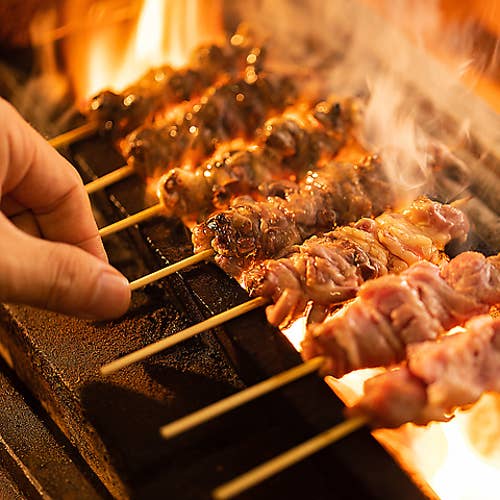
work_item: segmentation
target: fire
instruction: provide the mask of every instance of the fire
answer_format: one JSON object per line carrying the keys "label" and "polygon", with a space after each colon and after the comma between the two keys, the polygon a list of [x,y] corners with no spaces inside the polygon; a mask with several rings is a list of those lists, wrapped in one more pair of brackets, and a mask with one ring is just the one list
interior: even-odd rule
{"label": "fire", "polygon": [[296,350],[300,352],[302,350],[301,343],[305,335],[306,322],[306,318],[302,317],[297,320],[289,327],[282,331],[293,346],[294,346]]}
{"label": "fire", "polygon": [[498,498],[498,480],[500,472],[500,457],[498,443],[500,437],[499,424],[499,408],[498,395],[487,394],[473,407],[469,411],[461,412],[450,422],[439,425],[446,441],[447,449],[446,457],[441,466],[432,476],[426,479],[442,500],[454,500],[491,499]]}
{"label": "fire", "polygon": [[[202,0],[188,0],[181,2],[173,0],[144,0],[134,20],[126,18],[121,22],[97,23],[95,27],[68,38],[65,48],[69,70],[78,101],[87,99],[104,89],[121,91],[153,67],[168,65],[175,67],[182,67],[188,63],[191,51],[198,45],[217,40],[222,32],[221,2]],[[67,1],[66,12],[69,22],[83,16],[93,5],[89,6],[89,0]],[[95,12],[95,16],[101,19],[112,15],[120,0],[100,1],[100,10]]]}
{"label": "fire", "polygon": [[[453,419],[446,423],[440,422],[432,423],[425,427],[407,424],[397,429],[380,429],[373,432],[374,437],[387,449],[427,495],[432,498],[437,497],[443,500],[492,500],[498,498],[498,486],[500,474],[500,395],[486,394],[471,408],[457,413]],[[384,371],[383,367],[352,372],[339,379],[329,376],[324,380],[347,406],[352,406],[363,394],[363,385],[366,380]],[[283,332],[298,351],[302,350],[300,345],[305,332],[305,318],[301,318]]]}

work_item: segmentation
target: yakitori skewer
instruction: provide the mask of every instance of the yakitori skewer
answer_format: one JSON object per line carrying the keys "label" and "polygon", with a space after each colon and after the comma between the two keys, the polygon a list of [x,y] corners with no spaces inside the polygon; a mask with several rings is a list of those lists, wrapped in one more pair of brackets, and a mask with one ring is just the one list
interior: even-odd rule
{"label": "yakitori skewer", "polygon": [[437,341],[427,341],[409,346],[405,363],[393,370],[387,371],[366,381],[364,385],[364,394],[355,405],[346,411],[349,416],[368,416],[374,427],[396,428],[410,421],[418,425],[426,425],[432,421],[449,421],[455,409],[467,407],[476,402],[485,392],[500,392],[500,318],[492,318],[489,314],[471,318],[464,326],[461,332],[443,336]]}
{"label": "yakitori skewer", "polygon": [[321,102],[313,107],[306,103],[297,104],[282,114],[268,119],[258,131],[250,143],[232,142],[218,149],[212,157],[193,168],[173,168],[162,177],[158,186],[159,194],[168,214],[186,219],[201,219],[213,211],[228,208],[231,199],[237,196],[258,193],[266,196],[274,183],[292,178],[302,178],[307,171],[326,163],[334,158],[352,133],[356,114],[356,102],[350,99]]}
{"label": "yakitori skewer", "polygon": [[210,44],[202,45],[194,49],[186,66],[179,68],[165,65],[151,69],[130,86],[118,93],[107,90],[102,91],[91,99],[83,113],[87,115],[89,120],[100,124],[101,128],[110,129],[114,138],[122,137],[147,122],[151,123],[158,114],[175,105],[200,98],[208,88],[223,80],[243,73],[254,74],[261,71],[266,52],[255,46],[249,37],[240,32],[223,44]]}
{"label": "yakitori skewer", "polygon": [[368,417],[361,416],[351,418],[340,423],[280,455],[274,458],[217,488],[213,491],[212,495],[215,500],[226,500],[232,498],[241,493],[289,467],[303,460],[309,456],[345,437],[367,424],[369,421]]}
{"label": "yakitori skewer", "polygon": [[[208,160],[193,169],[177,168],[171,169],[160,179],[157,190],[160,198],[157,208],[160,213],[162,205],[166,215],[190,218],[199,217],[216,209],[226,208],[233,197],[248,194],[258,190],[263,194],[269,194],[278,181],[297,176],[303,176],[307,170],[333,158],[345,142],[353,123],[354,106],[351,100],[329,102],[321,102],[312,109],[295,110],[293,115],[285,114],[268,120],[252,145],[227,145]],[[134,225],[157,213],[155,208],[154,212],[148,209],[100,231],[102,237]],[[108,184],[108,179],[113,181],[114,172],[87,185],[87,190],[101,187]],[[134,171],[132,167],[125,167],[116,172],[124,171],[126,176]]]}
{"label": "yakitori skewer", "polygon": [[192,229],[192,238],[195,252],[211,248],[215,251],[214,262],[227,273],[240,281],[245,271],[265,259],[281,255],[294,245],[300,244],[309,236],[327,231],[336,225],[344,225],[362,218],[378,215],[394,203],[394,194],[378,158],[370,157],[359,164],[332,162],[311,170],[298,182],[277,182],[272,186],[271,195],[263,201],[256,201],[248,197],[241,197],[234,200],[228,209],[216,213]]}
{"label": "yakitori skewer", "polygon": [[[333,321],[309,327],[309,337],[303,342],[305,363],[162,427],[160,432],[164,438],[171,438],[178,434],[278,388],[285,384],[318,370],[325,374],[339,377],[350,371],[375,366],[389,366],[403,360],[409,347],[421,341],[438,339],[451,328],[459,325],[473,316],[487,312],[491,306],[500,302],[500,256],[485,258],[482,254],[467,252],[456,257],[441,270],[427,262],[416,263],[398,276],[378,278],[361,287],[357,299],[344,306]],[[408,289],[421,290],[422,298],[416,299],[405,293]],[[314,348],[315,344],[325,345],[325,349]],[[387,286],[388,278],[397,282]],[[390,330],[393,340],[386,341]],[[350,363],[345,362],[344,358],[351,359]],[[407,330],[414,329],[413,335]],[[429,286],[426,290],[425,281]]]}
{"label": "yakitori skewer", "polygon": [[308,322],[321,322],[332,307],[343,301],[353,298],[360,286],[366,281],[388,274],[397,274],[413,263],[423,259],[439,265],[446,257],[442,251],[449,241],[465,239],[470,227],[462,211],[453,206],[434,202],[422,196],[405,209],[398,211],[387,211],[374,219],[364,218],[351,225],[339,227],[321,236],[313,236],[300,245],[294,247],[281,259],[269,259],[246,271],[243,276],[243,286],[251,295],[269,297],[273,302],[266,310],[268,321],[275,326],[285,326],[308,312]]}
{"label": "yakitori skewer", "polygon": [[441,269],[426,261],[418,262],[398,275],[387,275],[362,285],[355,300],[345,306],[341,312],[327,321],[309,326],[303,344],[302,356],[305,360],[319,356],[325,356],[327,360],[323,369],[325,373],[339,377],[353,370],[394,364],[404,360],[409,346],[416,343],[439,338],[448,330],[463,323],[474,315],[487,313],[491,307],[500,303],[500,255],[488,257],[476,252],[464,252],[453,259]]}
{"label": "yakitori skewer", "polygon": [[[464,238],[468,231],[468,223],[462,212],[454,206],[441,204],[421,197],[409,207],[401,212],[387,212],[374,219],[362,218],[354,226],[342,226],[320,237],[314,236],[299,246],[294,246],[286,257],[277,260],[269,259],[245,272],[243,285],[252,295],[265,296],[276,303],[268,313],[270,324],[280,325],[285,317],[292,320],[304,313],[305,307],[308,303],[324,308],[352,297],[365,279],[372,279],[387,273],[400,271],[421,258],[438,263],[444,258],[440,252],[449,241]],[[198,262],[215,257],[215,250],[209,248],[142,278],[143,286]],[[405,254],[395,255],[387,241],[395,240],[406,247]],[[306,279],[300,270],[307,269],[317,269],[315,280]],[[156,215],[157,205],[149,209]],[[286,306],[286,315],[279,312]],[[285,293],[286,303],[281,298]]]}
{"label": "yakitori skewer", "polygon": [[369,423],[376,427],[398,427],[409,421],[423,426],[433,421],[449,421],[454,410],[474,404],[486,391],[500,392],[500,319],[487,315],[474,317],[465,324],[463,332],[443,336],[439,341],[428,341],[412,345],[409,349],[407,362],[395,370],[385,372],[365,382],[365,393],[355,406],[346,410],[347,420],[292,449],[215,489],[212,497],[217,500],[230,499],[248,489]]}
{"label": "yakitori skewer", "polygon": [[127,165],[119,169],[116,179],[110,174],[89,184],[86,191],[93,192],[135,173],[144,179],[156,178],[175,165],[184,164],[197,165],[211,154],[222,144],[236,138],[250,140],[256,129],[262,126],[265,120],[274,114],[282,112],[295,98],[295,89],[285,77],[256,76],[250,83],[245,77],[230,80],[217,87],[209,89],[200,102],[189,106],[180,122],[176,119],[160,125],[156,122],[143,125],[119,143],[122,152],[127,161]]}
{"label": "yakitori skewer", "polygon": [[56,149],[93,135],[100,129],[106,130],[111,129],[115,138],[121,137],[154,118],[155,113],[162,112],[168,107],[199,97],[207,89],[222,79],[244,72],[246,67],[249,74],[254,74],[262,68],[264,51],[252,45],[252,41],[243,33],[231,37],[229,42],[221,45],[213,44],[199,46],[191,53],[189,66],[176,69],[168,65],[151,69],[119,94],[106,89],[92,98],[83,112],[88,117],[88,123],[48,140]]}
{"label": "yakitori skewer", "polygon": [[[437,259],[440,250],[453,238],[462,238],[468,227],[459,210],[455,208],[438,204],[436,206],[449,207],[448,211],[444,209],[435,217],[424,216],[421,212],[421,202],[417,201],[413,212],[408,209],[406,215],[409,219],[420,220],[421,228],[417,223],[412,226],[406,225],[406,231],[413,230],[414,247],[420,245],[426,248],[424,255],[420,252],[412,253],[408,238],[400,233],[400,225],[396,225],[392,235],[389,228],[383,234],[387,247],[390,251],[390,259],[397,262],[398,257],[401,268],[406,267],[416,260],[423,259]],[[242,305],[215,316],[206,322],[201,323],[161,341],[157,342],[103,367],[103,373],[110,373],[130,364],[139,361],[152,354],[156,353],[203,331],[207,328],[207,324],[211,327],[219,325],[226,321],[235,317],[240,309],[247,311]],[[272,300],[281,300],[272,294],[267,297],[258,297],[247,302],[252,308],[259,307],[268,303]],[[356,269],[363,264],[363,260],[356,262],[356,253],[354,252],[352,265]],[[433,202],[429,202],[428,212],[434,213],[436,209]],[[211,248],[205,250],[204,257],[210,257]],[[143,284],[151,281],[146,277],[141,279]],[[400,255],[403,248],[407,255]],[[381,269],[380,273],[389,272],[385,270]],[[180,267],[178,262],[176,270]],[[281,291],[286,294],[286,289]],[[332,297],[333,302],[336,297]]]}
{"label": "yakitori skewer", "polygon": [[[311,171],[298,183],[289,182],[275,183],[269,197],[263,201],[254,201],[249,198],[237,198],[228,209],[218,212],[193,229],[193,240],[196,252],[214,247],[220,265],[224,269],[241,267],[253,260],[271,257],[291,245],[299,243],[311,234],[330,229],[336,222],[342,224],[355,221],[364,216],[377,215],[391,204],[393,197],[389,182],[385,180],[383,170],[376,159],[370,157],[366,162],[358,165],[332,162]],[[126,219],[109,227],[101,229],[101,235],[108,235],[146,218],[140,213],[130,223]],[[157,204],[153,210],[155,214],[160,211],[161,204]],[[262,221],[267,221],[267,231],[262,231]]]}
{"label": "yakitori skewer", "polygon": [[156,123],[143,125],[128,136],[126,140],[121,142],[123,154],[129,165],[133,165],[140,176],[144,178],[156,177],[158,173],[164,173],[166,169],[183,164],[197,164],[215,151],[218,146],[236,138],[251,139],[257,129],[270,117],[280,113],[293,103],[298,95],[295,86],[288,77],[266,74],[259,74],[249,79],[245,76],[228,81],[208,90],[199,103],[192,105],[179,122],[175,119],[166,123]]}

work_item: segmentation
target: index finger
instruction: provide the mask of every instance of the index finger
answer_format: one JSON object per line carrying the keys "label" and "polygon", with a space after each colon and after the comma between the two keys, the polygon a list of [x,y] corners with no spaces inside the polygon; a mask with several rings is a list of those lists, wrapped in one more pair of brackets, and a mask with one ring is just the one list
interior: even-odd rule
{"label": "index finger", "polygon": [[70,163],[60,155],[30,126],[25,122],[11,105],[0,99],[0,184],[3,194],[7,194],[26,209],[31,210],[36,218],[43,237],[49,240],[63,242],[75,245],[102,259],[107,260],[105,253],[92,212],[89,199],[79,175]]}

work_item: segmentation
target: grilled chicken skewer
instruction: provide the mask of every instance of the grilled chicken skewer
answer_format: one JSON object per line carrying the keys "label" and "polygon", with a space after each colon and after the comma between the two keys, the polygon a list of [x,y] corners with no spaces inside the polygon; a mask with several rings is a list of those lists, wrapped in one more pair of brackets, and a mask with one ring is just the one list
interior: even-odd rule
{"label": "grilled chicken skewer", "polygon": [[262,68],[264,57],[264,51],[258,47],[253,46],[250,38],[239,32],[237,37],[231,37],[229,42],[221,45],[213,44],[202,45],[193,50],[188,65],[178,69],[168,65],[151,69],[131,85],[119,93],[108,90],[104,90],[92,98],[83,112],[88,117],[88,122],[82,126],[48,140],[54,147],[59,148],[93,134],[100,130],[110,130],[115,138],[122,137],[147,122],[153,121],[156,114],[174,105],[200,97],[211,86],[224,79],[245,72],[251,75],[258,73]]}
{"label": "grilled chicken skewer", "polygon": [[103,237],[136,224],[153,216],[161,214],[178,216],[191,221],[195,218],[202,219],[205,214],[216,209],[226,208],[233,196],[252,193],[262,197],[270,192],[267,187],[275,179],[292,178],[303,175],[309,167],[316,167],[336,155],[349,136],[357,113],[355,104],[351,99],[340,102],[320,103],[312,110],[289,113],[268,120],[258,134],[254,146],[238,147],[232,142],[234,150],[227,149],[227,145],[199,167],[193,169],[181,168],[172,169],[160,179],[157,190],[160,200],[158,204],[111,225],[100,229],[100,233]]}
{"label": "grilled chicken skewer", "polygon": [[267,316],[270,324],[283,326],[303,315],[309,307],[311,322],[321,322],[331,306],[353,298],[363,282],[390,273],[399,273],[415,262],[425,260],[440,265],[445,257],[442,251],[451,240],[465,239],[469,229],[467,219],[459,209],[421,197],[406,209],[399,212],[387,212],[374,219],[364,218],[353,225],[340,227],[319,237],[314,236],[292,250],[287,256],[280,259],[269,259],[244,274],[244,286],[252,296],[261,296],[271,299],[275,303],[267,308]]}
{"label": "grilled chicken skewer", "polygon": [[448,421],[455,409],[473,404],[486,392],[491,391],[500,392],[500,319],[486,315],[473,318],[466,323],[464,332],[446,336],[436,341],[428,341],[408,346],[407,363],[398,369],[384,373],[368,380],[365,384],[365,393],[361,400],[352,408],[347,411],[349,415],[362,415],[370,419],[374,426],[392,428],[410,422],[420,425],[425,425],[432,421]]}
{"label": "grilled chicken skewer", "polygon": [[263,51],[253,46],[248,38],[237,37],[239,44],[227,43],[223,45],[209,44],[198,47],[192,52],[188,66],[177,69],[169,65],[153,68],[120,93],[104,90],[91,99],[85,112],[90,122],[95,122],[105,129],[112,129],[114,136],[123,136],[145,123],[153,120],[156,113],[160,112],[171,106],[200,97],[207,89],[228,76],[243,73],[246,68],[253,73],[261,71],[263,62]]}
{"label": "grilled chicken skewer", "polygon": [[486,313],[494,305],[500,303],[500,254],[487,258],[477,252],[464,252],[453,259],[442,269],[429,262],[418,262],[400,274],[384,276],[361,286],[357,299],[348,304],[329,321],[309,326],[303,345],[303,356],[305,360],[321,356],[327,360],[323,368],[325,373],[339,377],[350,371],[363,368],[391,365],[405,360],[407,348],[410,344],[436,339],[453,327],[460,325],[473,316]]}
{"label": "grilled chicken skewer", "polygon": [[211,158],[194,169],[178,168],[172,169],[161,178],[158,188],[160,198],[167,214],[190,219],[201,218],[206,214],[215,210],[227,208],[231,199],[238,195],[249,194],[260,190],[261,195],[267,195],[267,186],[276,180],[298,177],[302,177],[305,172],[333,158],[345,143],[356,119],[356,104],[351,100],[318,103],[314,108],[298,109],[267,120],[252,144],[231,149],[226,147],[222,152],[218,152]]}
{"label": "grilled chicken skewer", "polygon": [[[184,113],[182,120],[175,119],[164,123],[155,122],[146,124],[138,128],[119,143],[123,155],[127,160],[127,165],[117,170],[123,178],[136,173],[145,179],[158,177],[168,169],[180,164],[196,165],[209,156],[223,143],[236,138],[250,139],[267,118],[284,110],[295,98],[295,87],[287,77],[267,76],[259,76],[252,72],[251,75],[231,80],[209,89],[197,103],[191,106],[189,111]],[[87,192],[91,193],[108,186],[115,182],[116,171],[86,185]]]}
{"label": "grilled chicken skewer", "polygon": [[379,161],[372,157],[359,164],[331,162],[324,166],[309,172],[299,183],[287,182],[278,182],[269,188],[270,196],[264,201],[255,201],[248,197],[236,198],[228,209],[215,214],[193,228],[193,241],[195,253],[212,248],[214,252],[214,260],[227,273],[239,280],[244,270],[265,259],[278,257],[293,245],[300,243],[313,234],[329,230],[334,226],[354,222],[360,218],[379,214],[393,203],[394,199],[390,184],[385,177]]}
{"label": "grilled chicken skewer", "polygon": [[[141,360],[155,353],[172,346],[208,329],[219,325],[251,310],[262,306],[268,303],[268,299],[261,297],[257,297],[249,301],[196,325],[176,334],[121,358],[110,363],[102,368],[101,372],[107,375],[123,367]],[[463,237],[463,232],[467,226],[463,217],[458,217],[454,211],[449,213],[462,230],[453,231],[450,223],[449,232],[459,238]],[[422,233],[426,235],[427,239],[433,235],[437,241],[436,246],[445,245],[446,239],[437,231],[432,231],[427,228]],[[152,274],[151,281],[144,277],[137,280],[140,286],[156,280],[168,274],[161,271]],[[396,228],[395,234],[391,234],[390,231],[386,233],[388,240],[391,236],[396,242],[399,236]],[[209,255],[210,250],[206,250],[202,252],[203,259],[207,259]],[[131,282],[131,288],[136,289],[135,282]],[[244,269],[238,268],[240,276]],[[429,255],[435,257],[434,253],[430,251]],[[441,218],[440,225],[445,223]],[[443,216],[447,211],[443,211]],[[179,270],[177,266],[174,270]],[[194,263],[191,259],[190,263]],[[171,270],[167,267],[167,271]]]}
{"label": "grilled chicken skewer", "polygon": [[349,419],[341,423],[239,476],[214,490],[212,495],[215,500],[228,500],[355,431],[366,424],[385,428],[396,427],[408,422],[424,425],[432,421],[447,421],[454,410],[475,403],[485,391],[500,392],[500,319],[484,316],[471,319],[465,327],[465,332],[445,337],[439,343],[431,341],[411,346],[408,363],[399,369],[375,377],[365,382],[365,394],[357,405],[346,411]]}
{"label": "grilled chicken skewer", "polygon": [[145,125],[137,129],[122,142],[122,151],[129,165],[134,167],[137,174],[144,178],[154,178],[168,169],[186,163],[196,165],[213,153],[219,145],[235,138],[250,139],[267,118],[281,112],[292,103],[296,96],[295,87],[288,78],[274,75],[254,75],[251,79],[244,77],[229,81],[211,89],[183,117],[180,123],[175,120],[162,124],[155,123]]}

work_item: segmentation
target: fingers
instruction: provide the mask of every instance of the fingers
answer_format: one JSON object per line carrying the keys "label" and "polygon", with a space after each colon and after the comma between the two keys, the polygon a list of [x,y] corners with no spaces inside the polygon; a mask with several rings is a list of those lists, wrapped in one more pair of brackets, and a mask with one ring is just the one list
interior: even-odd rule
{"label": "fingers", "polygon": [[0,212],[0,301],[23,303],[91,319],[106,319],[119,316],[127,310],[130,302],[130,290],[127,280],[107,263],[107,258],[92,213],[88,196],[75,169],[25,122],[10,105],[0,99],[0,164],[1,208],[11,219],[11,222]]}
{"label": "fingers", "polygon": [[128,309],[130,301],[130,290],[128,282],[119,272],[98,258],[73,245],[52,242],[33,237],[15,228],[4,216],[0,214],[0,270],[0,301],[22,303],[88,319],[108,319],[120,316]]}
{"label": "fingers", "polygon": [[2,188],[2,199],[7,195],[11,204],[16,204],[33,213],[42,237],[49,240],[65,242],[77,246],[101,259],[106,261],[106,256],[91,209],[89,200],[79,176],[75,169],[47,143],[44,139],[29,126],[8,103],[0,99],[0,128],[3,132],[0,136],[0,184]]}

